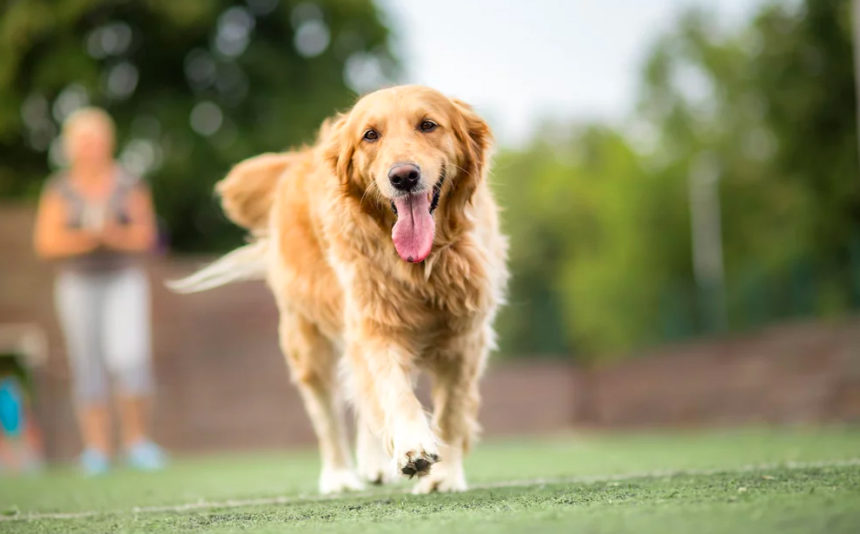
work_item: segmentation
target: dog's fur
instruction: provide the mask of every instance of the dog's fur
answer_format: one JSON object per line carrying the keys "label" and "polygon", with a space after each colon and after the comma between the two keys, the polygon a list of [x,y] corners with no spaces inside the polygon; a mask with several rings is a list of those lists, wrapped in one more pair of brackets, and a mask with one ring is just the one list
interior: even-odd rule
{"label": "dog's fur", "polygon": [[[252,231],[254,241],[176,286],[193,291],[264,272],[280,310],[280,343],[316,432],[322,456],[321,492],[332,492],[363,487],[361,479],[378,483],[391,480],[399,473],[420,476],[415,492],[455,491],[467,488],[461,461],[478,429],[479,379],[495,339],[492,324],[507,279],[505,239],[499,229],[498,210],[486,181],[492,137],[487,124],[467,105],[423,86],[400,86],[374,92],[359,100],[352,110],[324,122],[315,145],[282,154],[264,154],[239,163],[217,187],[229,218]],[[389,182],[388,170],[400,162],[416,163],[422,172],[418,189],[429,195],[441,184],[431,253],[419,264],[399,258],[391,237],[396,217],[392,200],[398,193]],[[354,472],[341,407],[342,391],[354,402],[358,420],[357,452],[358,478]],[[421,369],[431,374],[434,410],[430,421],[413,391],[414,374]],[[364,133],[372,127],[379,138],[365,140]],[[437,125],[431,132],[422,130],[428,120]],[[344,373],[336,372],[341,353]]]}

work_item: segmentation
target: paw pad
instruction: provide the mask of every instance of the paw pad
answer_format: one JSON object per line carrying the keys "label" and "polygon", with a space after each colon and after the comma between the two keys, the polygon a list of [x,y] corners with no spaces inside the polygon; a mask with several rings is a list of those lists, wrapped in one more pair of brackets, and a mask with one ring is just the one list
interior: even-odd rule
{"label": "paw pad", "polygon": [[401,468],[401,472],[410,478],[414,477],[416,475],[420,477],[428,474],[433,463],[440,461],[438,455],[434,453],[424,453],[419,457],[413,459],[413,454],[407,454],[408,462]]}

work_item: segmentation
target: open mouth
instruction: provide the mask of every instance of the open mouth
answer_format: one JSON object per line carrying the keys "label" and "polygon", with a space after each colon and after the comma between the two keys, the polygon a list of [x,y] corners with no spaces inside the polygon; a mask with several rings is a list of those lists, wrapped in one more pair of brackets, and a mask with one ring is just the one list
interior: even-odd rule
{"label": "open mouth", "polygon": [[412,263],[422,262],[430,253],[435,233],[435,222],[432,215],[438,205],[445,176],[444,167],[440,178],[430,191],[425,190],[401,195],[394,198],[391,203],[392,208],[397,218],[392,230],[392,239],[398,254],[403,260]]}

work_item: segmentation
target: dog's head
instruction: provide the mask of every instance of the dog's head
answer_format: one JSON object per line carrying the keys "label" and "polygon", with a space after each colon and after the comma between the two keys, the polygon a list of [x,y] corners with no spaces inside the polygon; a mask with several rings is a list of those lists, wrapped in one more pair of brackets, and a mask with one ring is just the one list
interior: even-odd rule
{"label": "dog's head", "polygon": [[489,126],[467,105],[429,88],[417,86],[399,86],[377,91],[360,99],[354,107],[323,132],[326,155],[347,194],[378,207],[367,212],[382,224],[391,224],[391,235],[398,255],[408,262],[421,262],[431,253],[438,221],[446,231],[455,231],[465,223],[464,209],[484,174],[492,140]]}

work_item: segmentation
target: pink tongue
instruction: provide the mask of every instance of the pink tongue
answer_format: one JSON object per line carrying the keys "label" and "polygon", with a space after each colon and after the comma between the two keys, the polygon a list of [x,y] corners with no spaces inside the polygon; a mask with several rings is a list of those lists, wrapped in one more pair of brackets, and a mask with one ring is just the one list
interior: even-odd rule
{"label": "pink tongue", "polygon": [[429,211],[430,207],[430,201],[426,193],[420,193],[412,195],[405,195],[398,197],[394,200],[397,211],[398,217],[392,231],[392,238],[398,254],[402,259],[411,262],[421,262],[430,254],[435,232],[435,222]]}

